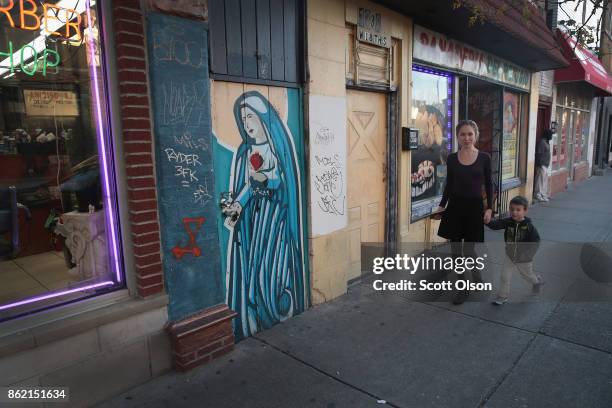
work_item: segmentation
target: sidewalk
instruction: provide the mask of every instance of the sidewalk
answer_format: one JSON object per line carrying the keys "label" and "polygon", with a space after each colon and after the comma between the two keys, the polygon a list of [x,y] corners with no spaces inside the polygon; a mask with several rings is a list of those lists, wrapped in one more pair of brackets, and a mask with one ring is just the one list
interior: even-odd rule
{"label": "sidewalk", "polygon": [[[313,308],[299,316],[238,344],[234,352],[188,374],[170,373],[107,401],[101,407],[308,407],[497,407],[612,407],[612,298],[607,302],[569,302],[567,295],[590,280],[585,276],[569,278],[560,301],[513,303],[497,308],[486,302],[468,302],[460,306],[439,302],[412,302],[397,294],[381,295],[365,284],[353,286],[346,295],[332,302]],[[612,241],[612,171],[577,184],[547,203],[534,206],[529,215],[537,226],[546,246],[566,242]],[[555,275],[555,261],[542,256],[541,269]],[[487,241],[500,241],[500,233],[487,233]]]}

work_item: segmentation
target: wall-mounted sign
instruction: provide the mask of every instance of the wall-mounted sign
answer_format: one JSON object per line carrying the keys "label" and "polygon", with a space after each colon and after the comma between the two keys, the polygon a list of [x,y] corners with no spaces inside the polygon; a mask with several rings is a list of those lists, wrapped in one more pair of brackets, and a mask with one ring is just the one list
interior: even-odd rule
{"label": "wall-mounted sign", "polygon": [[413,58],[419,60],[455,70],[475,75],[525,90],[529,90],[531,75],[529,71],[486,52],[477,49],[433,31],[414,25],[414,37]]}
{"label": "wall-mounted sign", "polygon": [[66,91],[40,90],[23,90],[26,115],[31,116],[79,116],[78,110],[77,97],[74,92]]}
{"label": "wall-mounted sign", "polygon": [[365,42],[382,47],[389,48],[391,47],[391,43],[389,35],[384,32],[381,13],[377,13],[365,8],[359,8],[359,14],[357,32],[357,39],[360,41]]}

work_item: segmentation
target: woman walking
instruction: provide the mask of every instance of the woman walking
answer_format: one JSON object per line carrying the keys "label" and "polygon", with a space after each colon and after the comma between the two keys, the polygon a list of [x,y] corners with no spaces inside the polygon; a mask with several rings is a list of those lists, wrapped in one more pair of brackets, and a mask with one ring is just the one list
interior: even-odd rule
{"label": "woman walking", "polygon": [[[478,126],[474,121],[464,120],[459,122],[456,128],[457,137],[460,147],[459,151],[448,156],[447,165],[447,177],[445,187],[438,211],[443,211],[438,235],[451,241],[451,247],[454,256],[476,257],[475,242],[484,242],[484,225],[490,222],[492,214],[492,201],[491,159],[488,154],[478,150],[475,146],[479,136]],[[456,304],[462,304],[467,298],[470,292],[466,290],[459,292],[452,302]],[[477,281],[481,280],[479,272],[475,268],[472,272],[473,279]],[[483,189],[486,193],[486,208],[484,208],[482,193]]]}

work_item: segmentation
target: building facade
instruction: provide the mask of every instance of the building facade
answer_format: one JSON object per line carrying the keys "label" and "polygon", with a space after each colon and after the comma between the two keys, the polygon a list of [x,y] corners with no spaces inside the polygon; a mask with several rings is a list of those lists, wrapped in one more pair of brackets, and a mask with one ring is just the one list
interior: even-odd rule
{"label": "building facade", "polygon": [[507,31],[522,21],[516,15],[470,28],[470,7],[453,8],[452,1],[415,2],[348,0],[269,0],[253,2],[214,0],[61,1],[39,6],[23,1],[0,15],[3,40],[0,44],[1,116],[0,179],[3,250],[2,273],[6,282],[0,300],[0,377],[2,385],[71,385],[75,405],[89,405],[171,369],[187,370],[232,350],[235,342],[296,316],[312,306],[341,296],[362,275],[361,250],[363,243],[413,243],[423,249],[440,240],[430,211],[438,205],[445,178],[447,156],[457,149],[453,126],[462,118],[476,119],[481,128],[479,148],[491,154],[494,163],[495,211],[504,212],[509,198],[518,193],[531,197],[536,136],[543,101],[549,103],[548,121],[564,109],[585,121],[587,106],[555,103],[554,90],[548,100],[539,94],[552,88],[541,73],[567,65],[541,15],[534,11],[534,21],[511,36]]}
{"label": "building facade", "polygon": [[599,99],[608,95],[612,90],[612,81],[608,73],[597,56],[576,42],[561,29],[557,29],[557,38],[561,49],[570,63],[568,67],[556,70],[554,76],[555,91],[554,96],[554,131],[551,143],[552,154],[549,189],[552,195],[566,189],[569,183],[583,180],[592,175],[595,154],[598,144],[598,115]]}

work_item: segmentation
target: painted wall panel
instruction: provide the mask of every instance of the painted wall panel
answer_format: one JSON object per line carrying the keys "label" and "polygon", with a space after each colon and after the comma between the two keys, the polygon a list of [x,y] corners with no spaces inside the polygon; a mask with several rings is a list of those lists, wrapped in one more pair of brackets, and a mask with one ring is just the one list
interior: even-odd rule
{"label": "painted wall panel", "polygon": [[159,204],[162,254],[166,287],[169,295],[169,320],[178,320],[202,309],[223,302],[225,298],[221,269],[218,230],[216,226],[217,210],[214,190],[211,117],[210,110],[210,85],[208,77],[207,23],[152,13],[148,17],[148,24],[151,88],[153,106],[158,200]]}
{"label": "painted wall panel", "polygon": [[346,159],[347,155],[346,128],[346,98],[315,95],[311,95],[309,100],[310,162],[310,176],[312,235],[316,236],[330,233],[343,228],[347,226],[347,204],[346,200],[347,188],[347,168]]}
{"label": "painted wall panel", "polygon": [[235,321],[236,338],[246,337],[302,312],[309,303],[309,283],[307,267],[306,215],[304,209],[304,155],[301,99],[300,90],[239,84],[214,81],[213,86],[213,123],[215,138],[215,172],[217,189],[228,196],[238,216],[234,219],[228,215],[219,226],[228,305],[239,314]]}

